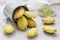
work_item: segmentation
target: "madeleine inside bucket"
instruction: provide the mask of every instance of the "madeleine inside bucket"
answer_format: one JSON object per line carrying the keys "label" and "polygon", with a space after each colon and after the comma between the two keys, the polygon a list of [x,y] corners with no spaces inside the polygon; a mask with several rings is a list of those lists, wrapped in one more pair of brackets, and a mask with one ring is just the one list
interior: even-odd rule
{"label": "madeleine inside bucket", "polygon": [[16,21],[17,21],[17,19],[21,17],[21,15],[22,17],[25,11],[29,11],[27,7],[23,6],[19,6],[21,7],[18,7],[14,10],[13,15],[13,20]]}

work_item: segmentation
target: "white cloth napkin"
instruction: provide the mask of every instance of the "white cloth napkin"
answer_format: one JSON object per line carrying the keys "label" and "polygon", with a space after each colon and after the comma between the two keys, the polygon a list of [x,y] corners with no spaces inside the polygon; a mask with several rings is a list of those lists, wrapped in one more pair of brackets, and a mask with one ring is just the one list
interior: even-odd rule
{"label": "white cloth napkin", "polygon": [[46,5],[50,3],[44,0],[30,0],[26,2],[27,6],[29,9],[30,10],[36,10],[44,5]]}

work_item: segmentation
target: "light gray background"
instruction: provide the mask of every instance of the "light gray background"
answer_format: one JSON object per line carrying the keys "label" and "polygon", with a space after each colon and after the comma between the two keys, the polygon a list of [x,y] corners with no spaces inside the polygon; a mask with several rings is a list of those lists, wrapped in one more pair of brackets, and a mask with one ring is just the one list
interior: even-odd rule
{"label": "light gray background", "polygon": [[[33,12],[36,14],[36,18],[34,19],[36,22],[38,29],[39,29],[38,36],[34,38],[27,38],[26,33],[27,29],[25,32],[19,31],[15,26],[15,32],[14,33],[10,35],[6,35],[3,30],[3,26],[0,26],[0,40],[60,40],[60,5],[56,5],[58,6],[53,6],[51,7],[55,10],[56,16],[54,17],[56,20],[56,21],[54,25],[50,25],[52,26],[56,28],[57,28],[57,32],[53,35],[51,35],[47,34],[42,31],[42,26],[44,26],[44,25],[41,20],[42,17],[39,16],[36,10]],[[12,22],[8,19],[7,22],[10,23]],[[3,3],[4,5],[4,2]],[[3,22],[3,24],[4,24],[4,23]]]}

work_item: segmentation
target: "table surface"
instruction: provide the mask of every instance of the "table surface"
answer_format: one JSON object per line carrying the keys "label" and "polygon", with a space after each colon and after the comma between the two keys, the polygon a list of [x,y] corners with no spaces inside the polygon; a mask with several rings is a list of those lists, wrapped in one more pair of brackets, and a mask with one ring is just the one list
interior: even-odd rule
{"label": "table surface", "polygon": [[[57,32],[55,34],[51,35],[44,33],[42,29],[42,25],[43,27],[44,25],[41,20],[42,17],[39,16],[36,10],[34,11],[36,15],[36,18],[34,19],[36,22],[37,26],[39,30],[38,29],[39,33],[38,31],[38,36],[33,38],[27,38],[26,34],[27,30],[24,32],[21,31],[17,29],[16,25],[15,28],[15,32],[14,33],[10,35],[6,35],[3,30],[3,26],[1,27],[0,28],[0,40],[60,40],[60,5],[56,6],[51,7],[55,10],[56,16],[54,17],[56,20],[55,24],[51,25],[52,26],[56,28],[57,30]],[[11,20],[8,19],[8,21],[7,19],[8,23],[12,23]],[[13,23],[13,25],[14,25],[14,24]]]}

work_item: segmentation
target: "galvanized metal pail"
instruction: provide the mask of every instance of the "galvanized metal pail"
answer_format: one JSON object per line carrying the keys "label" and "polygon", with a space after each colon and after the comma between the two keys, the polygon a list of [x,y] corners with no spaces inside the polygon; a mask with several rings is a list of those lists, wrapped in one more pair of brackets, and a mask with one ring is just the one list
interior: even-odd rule
{"label": "galvanized metal pail", "polygon": [[15,23],[14,19],[13,18],[14,13],[13,13],[16,9],[20,7],[24,7],[26,11],[27,10],[28,12],[28,8],[23,4],[7,4],[4,9],[4,12],[7,17],[10,18],[13,23]]}

